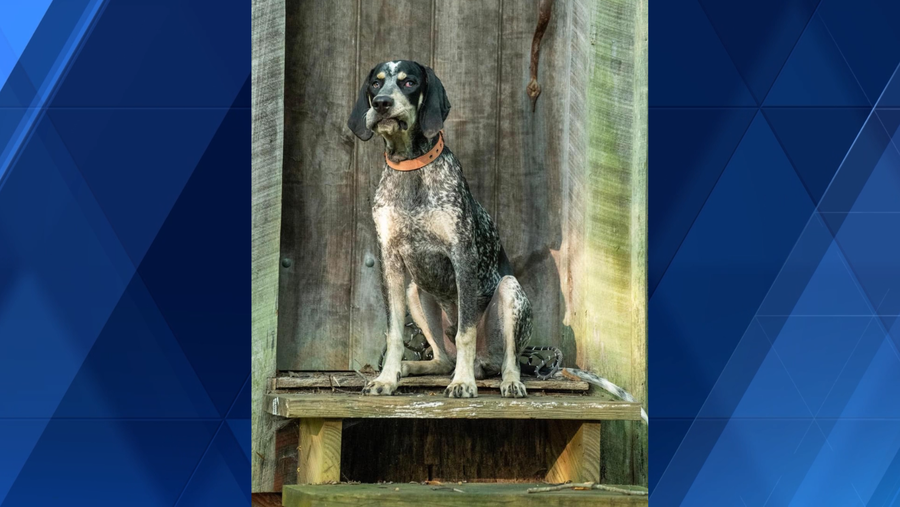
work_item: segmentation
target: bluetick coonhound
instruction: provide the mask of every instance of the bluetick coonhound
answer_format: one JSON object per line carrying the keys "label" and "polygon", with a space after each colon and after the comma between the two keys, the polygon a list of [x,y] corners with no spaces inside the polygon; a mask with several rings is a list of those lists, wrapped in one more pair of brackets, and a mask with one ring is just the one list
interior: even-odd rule
{"label": "bluetick coonhound", "polygon": [[[396,391],[401,376],[455,373],[444,395],[455,398],[477,398],[476,378],[502,374],[501,393],[504,397],[524,397],[528,394],[521,380],[518,356],[529,340],[532,332],[532,311],[526,295],[514,276],[492,219],[471,194],[458,159],[444,146],[441,130],[451,108],[445,90],[432,69],[411,61],[390,61],[373,67],[362,86],[347,125],[364,142],[377,133],[385,140],[385,163],[372,208],[379,241],[384,298],[388,315],[386,356],[379,376],[362,390],[365,395],[389,395]],[[435,355],[428,361],[402,361],[404,347],[402,337],[407,307],[411,316],[423,332]],[[406,272],[412,282],[406,287]]]}

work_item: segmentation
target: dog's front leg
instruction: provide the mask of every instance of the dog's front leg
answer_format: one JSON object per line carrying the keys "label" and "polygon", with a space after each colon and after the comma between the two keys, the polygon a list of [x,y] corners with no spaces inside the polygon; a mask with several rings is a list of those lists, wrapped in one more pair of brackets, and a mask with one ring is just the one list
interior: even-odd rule
{"label": "dog's front leg", "polygon": [[477,387],[475,383],[476,329],[487,303],[486,299],[479,293],[477,279],[474,274],[468,266],[463,266],[462,269],[456,269],[456,274],[458,301],[458,314],[457,331],[455,343],[457,351],[456,366],[453,378],[445,391],[445,396],[453,398],[472,398],[477,397]]}
{"label": "dog's front leg", "polygon": [[363,394],[370,395],[389,395],[396,391],[401,374],[401,363],[404,349],[403,342],[403,332],[406,310],[403,263],[399,255],[383,255],[382,261],[383,279],[383,294],[387,308],[388,328],[386,335],[387,343],[385,359],[379,376],[364,387]]}

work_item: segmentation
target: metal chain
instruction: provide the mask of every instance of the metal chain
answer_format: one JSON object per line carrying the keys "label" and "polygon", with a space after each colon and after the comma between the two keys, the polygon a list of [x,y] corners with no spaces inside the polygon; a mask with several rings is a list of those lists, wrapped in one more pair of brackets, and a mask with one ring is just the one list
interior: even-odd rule
{"label": "metal chain", "polygon": [[546,380],[557,374],[562,369],[563,356],[561,350],[555,347],[544,346],[540,347],[532,347],[530,346],[525,348],[519,356],[520,362],[520,367],[523,373],[532,374],[540,380]]}
{"label": "metal chain", "polygon": [[[529,346],[524,348],[519,357],[521,373],[533,375],[540,380],[547,380],[557,374],[562,369],[563,357],[561,349],[546,346],[538,347]],[[421,330],[415,323],[407,311],[405,327],[408,331],[408,335],[404,342],[405,349],[411,352],[414,360],[432,360],[433,352],[430,345]],[[382,370],[386,349],[386,344],[382,351],[377,370]]]}
{"label": "metal chain", "polygon": [[[407,311],[405,328],[406,327],[408,331],[404,340],[404,348],[412,353],[412,360],[429,360],[433,359],[433,352],[430,345],[419,327],[412,320],[410,315]],[[378,368],[379,372],[382,368],[387,349],[386,344],[383,349],[379,361]]]}

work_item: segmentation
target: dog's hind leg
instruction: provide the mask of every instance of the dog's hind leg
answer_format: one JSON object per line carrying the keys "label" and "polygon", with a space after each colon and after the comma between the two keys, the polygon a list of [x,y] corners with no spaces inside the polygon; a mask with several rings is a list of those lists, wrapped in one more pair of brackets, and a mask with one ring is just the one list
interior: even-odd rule
{"label": "dog's hind leg", "polygon": [[432,360],[424,361],[402,361],[401,366],[401,376],[433,374],[437,375],[450,373],[454,367],[454,358],[450,357],[445,347],[441,308],[433,296],[421,290],[414,282],[407,288],[407,300],[410,313],[415,323],[419,327],[432,349],[434,356]]}
{"label": "dog's hind leg", "polygon": [[518,357],[530,339],[532,330],[532,312],[530,303],[517,280],[512,276],[504,276],[497,287],[485,316],[485,328],[489,356],[492,363],[499,362],[502,379],[500,388],[502,397],[527,397],[526,388],[521,381]]}

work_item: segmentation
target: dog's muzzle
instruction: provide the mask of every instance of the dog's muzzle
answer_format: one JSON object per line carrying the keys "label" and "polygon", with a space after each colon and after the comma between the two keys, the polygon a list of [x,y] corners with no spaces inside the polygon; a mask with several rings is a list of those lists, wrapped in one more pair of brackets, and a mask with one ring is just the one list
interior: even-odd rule
{"label": "dog's muzzle", "polygon": [[400,131],[404,131],[408,130],[409,126],[408,122],[400,118],[403,114],[403,108],[398,106],[393,96],[384,94],[372,98],[371,103],[371,108],[369,112],[369,118],[372,123],[370,129],[379,131],[384,134],[391,134]]}
{"label": "dog's muzzle", "polygon": [[379,130],[385,130],[392,131],[399,130],[404,131],[408,129],[408,125],[405,121],[394,118],[389,117],[378,121],[376,125]]}
{"label": "dog's muzzle", "polygon": [[395,104],[394,100],[391,96],[385,95],[378,95],[372,101],[372,108],[375,109],[379,119],[376,124],[386,130],[395,130],[398,128],[401,130],[407,130],[408,126],[404,121],[391,116],[391,112]]}

